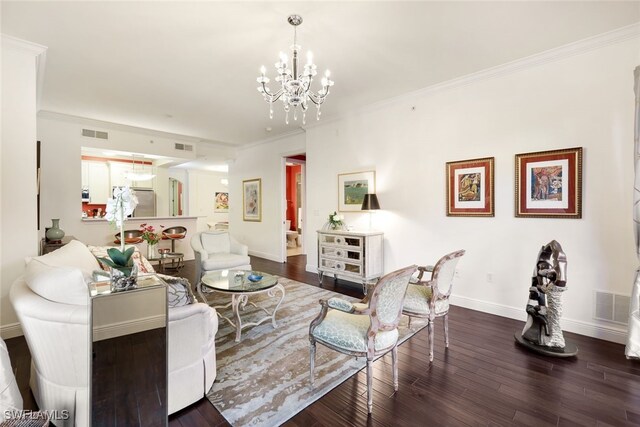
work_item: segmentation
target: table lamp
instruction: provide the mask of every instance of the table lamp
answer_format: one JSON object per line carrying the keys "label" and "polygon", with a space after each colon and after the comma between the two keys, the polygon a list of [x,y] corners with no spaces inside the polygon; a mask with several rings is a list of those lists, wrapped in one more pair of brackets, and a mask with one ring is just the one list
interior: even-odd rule
{"label": "table lamp", "polygon": [[372,219],[372,211],[376,210],[380,210],[379,202],[376,194],[372,193],[365,194],[361,209],[363,211],[369,211],[369,228],[371,231]]}

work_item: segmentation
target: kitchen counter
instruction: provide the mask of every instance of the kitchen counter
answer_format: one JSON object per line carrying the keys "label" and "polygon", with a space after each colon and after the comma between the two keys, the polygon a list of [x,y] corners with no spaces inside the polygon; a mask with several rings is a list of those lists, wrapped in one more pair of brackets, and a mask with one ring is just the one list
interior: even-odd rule
{"label": "kitchen counter", "polygon": [[[138,217],[126,218],[124,222],[150,221],[161,220],[197,220],[198,216],[169,216],[165,217]],[[108,221],[103,217],[99,218],[88,217],[90,218],[82,218],[82,222],[104,222]]]}

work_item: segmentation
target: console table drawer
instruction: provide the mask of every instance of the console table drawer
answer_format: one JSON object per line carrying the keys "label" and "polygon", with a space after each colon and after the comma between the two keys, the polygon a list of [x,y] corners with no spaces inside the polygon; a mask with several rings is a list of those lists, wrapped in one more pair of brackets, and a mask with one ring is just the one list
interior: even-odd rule
{"label": "console table drawer", "polygon": [[329,257],[361,262],[363,258],[362,252],[354,249],[350,247],[346,247],[326,246],[322,245],[320,248],[320,257]]}
{"label": "console table drawer", "polygon": [[320,268],[327,270],[326,271],[333,272],[350,273],[348,274],[362,275],[362,265],[358,263],[355,263],[341,260],[322,258],[320,264]]}
{"label": "console table drawer", "polygon": [[341,235],[323,234],[319,235],[321,245],[322,244],[335,245],[346,246],[354,248],[363,248],[363,238],[359,236],[347,236]]}

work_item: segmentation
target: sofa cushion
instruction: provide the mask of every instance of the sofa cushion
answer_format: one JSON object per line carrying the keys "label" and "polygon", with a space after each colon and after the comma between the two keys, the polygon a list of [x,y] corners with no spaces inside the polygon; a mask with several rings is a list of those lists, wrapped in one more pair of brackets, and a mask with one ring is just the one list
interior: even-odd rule
{"label": "sofa cushion", "polygon": [[48,254],[32,258],[26,260],[28,265],[33,260],[37,260],[46,265],[57,267],[73,267],[78,268],[86,274],[89,274],[100,267],[98,262],[86,245],[77,240],[72,240],[67,244],[56,250]]}
{"label": "sofa cushion", "polygon": [[87,283],[89,276],[78,268],[66,266],[52,266],[44,263],[38,258],[31,259],[26,268],[25,280],[29,288],[35,293],[48,300],[65,304],[84,305],[88,305],[89,293]]}
{"label": "sofa cushion", "polygon": [[190,304],[195,303],[196,299],[192,291],[191,286],[188,280],[184,278],[168,276],[167,275],[159,274],[158,276],[162,278],[167,284],[167,303],[169,308],[178,307]]}
{"label": "sofa cushion", "polygon": [[[134,253],[132,256],[133,262],[137,265],[139,273],[154,273],[155,271],[153,267],[146,258],[142,255],[136,246]],[[109,258],[107,251],[111,246],[88,246],[88,248],[95,258]],[[110,271],[110,267],[100,261],[100,268],[106,271]]]}
{"label": "sofa cushion", "polygon": [[210,254],[208,259],[202,261],[202,269],[207,271],[216,270],[220,270],[243,266],[250,265],[250,260],[249,256],[233,254],[231,253],[217,253],[213,254]]}
{"label": "sofa cushion", "polygon": [[210,254],[224,253],[228,253],[231,251],[230,247],[230,243],[229,234],[225,232],[203,232],[200,237],[203,248]]}

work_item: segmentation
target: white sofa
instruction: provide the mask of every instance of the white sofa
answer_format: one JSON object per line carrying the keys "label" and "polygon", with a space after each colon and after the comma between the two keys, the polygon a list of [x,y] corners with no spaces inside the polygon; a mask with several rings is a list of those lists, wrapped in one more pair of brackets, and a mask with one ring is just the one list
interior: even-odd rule
{"label": "white sofa", "polygon": [[230,269],[251,270],[250,259],[248,255],[248,246],[240,243],[226,231],[205,231],[194,234],[191,240],[191,246],[194,251],[196,263],[196,277],[201,278],[206,272],[211,271]]}
{"label": "white sofa", "polygon": [[[88,296],[86,281],[90,271],[99,269],[98,261],[81,242],[73,241],[60,249],[42,257],[35,258],[29,262],[25,276],[18,279],[11,288],[10,297],[21,324],[32,358],[30,385],[36,401],[41,410],[68,410],[72,416],[70,420],[56,425],[71,426],[82,426],[88,418],[88,407],[87,396],[89,361],[88,348]],[[214,309],[201,302],[168,309],[168,411],[173,413],[202,398],[211,387],[216,376],[215,337],[218,327],[217,317]]]}
{"label": "white sofa", "polygon": [[6,345],[4,341],[0,338],[0,425],[2,425],[3,420],[7,419],[8,411],[21,410],[23,406],[23,401],[17,384],[14,375]]}

